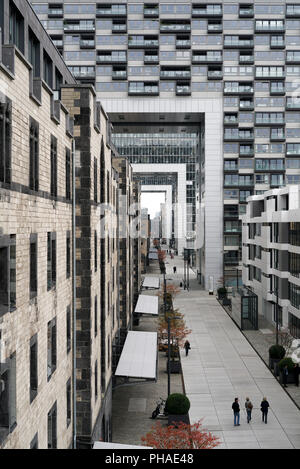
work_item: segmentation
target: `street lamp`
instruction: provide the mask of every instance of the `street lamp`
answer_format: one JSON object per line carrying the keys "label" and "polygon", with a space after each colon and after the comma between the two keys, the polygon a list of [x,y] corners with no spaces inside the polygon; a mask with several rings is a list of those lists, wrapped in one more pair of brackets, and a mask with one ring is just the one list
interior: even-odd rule
{"label": "street lamp", "polygon": [[271,294],[276,294],[276,345],[278,345],[279,339],[278,341],[279,329],[279,305],[278,300],[279,302],[278,293],[278,288],[277,288],[273,291],[268,292]]}

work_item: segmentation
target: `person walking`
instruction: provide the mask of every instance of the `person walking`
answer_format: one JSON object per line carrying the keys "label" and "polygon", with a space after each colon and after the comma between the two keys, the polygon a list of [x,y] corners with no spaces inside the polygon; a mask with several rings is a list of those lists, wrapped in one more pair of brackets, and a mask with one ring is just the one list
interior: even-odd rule
{"label": "person walking", "polygon": [[283,385],[285,387],[287,387],[288,377],[289,374],[288,367],[289,366],[285,365],[282,371]]}
{"label": "person walking", "polygon": [[174,275],[175,274],[176,274],[177,269],[175,265],[173,268]]}
{"label": "person walking", "polygon": [[298,363],[295,363],[293,369],[294,380],[294,384],[298,387],[299,387],[299,367]]}
{"label": "person walking", "polygon": [[253,405],[248,396],[247,398],[246,396],[245,407],[247,414],[247,423],[249,424],[250,421],[252,417],[251,415],[252,413]]}
{"label": "person walking", "polygon": [[266,397],[264,397],[261,403],[262,419],[263,423],[264,421],[266,425],[267,423],[267,419],[269,404]]}
{"label": "person walking", "polygon": [[186,356],[188,356],[188,353],[191,348],[190,344],[188,340],[187,339],[184,345],[185,350],[186,352]]}
{"label": "person walking", "polygon": [[235,398],[234,403],[233,401],[232,407],[234,414],[234,426],[240,426],[240,422],[239,424],[240,418],[240,407],[238,402],[238,398]]}

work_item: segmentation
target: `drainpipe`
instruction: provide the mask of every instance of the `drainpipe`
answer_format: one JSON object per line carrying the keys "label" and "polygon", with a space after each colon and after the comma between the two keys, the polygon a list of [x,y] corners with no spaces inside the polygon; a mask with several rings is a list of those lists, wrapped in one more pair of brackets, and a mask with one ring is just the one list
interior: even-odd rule
{"label": "drainpipe", "polygon": [[75,176],[75,139],[73,139],[72,146],[72,261],[73,265],[72,288],[73,324],[73,394],[73,449],[77,449],[77,419],[76,414],[77,410],[76,405],[76,371],[77,367],[76,356],[76,350],[77,346],[76,341],[76,199]]}

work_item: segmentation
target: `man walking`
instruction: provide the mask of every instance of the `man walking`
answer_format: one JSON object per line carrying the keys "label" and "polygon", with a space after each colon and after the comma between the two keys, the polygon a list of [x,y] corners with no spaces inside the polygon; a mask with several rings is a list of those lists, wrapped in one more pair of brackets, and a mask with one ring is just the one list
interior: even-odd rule
{"label": "man walking", "polygon": [[184,347],[186,352],[186,356],[188,356],[188,353],[191,348],[189,341],[187,340],[184,345]]}
{"label": "man walking", "polygon": [[264,421],[266,425],[267,423],[267,419],[269,404],[266,397],[264,397],[261,403],[262,419],[263,423]]}
{"label": "man walking", "polygon": [[175,274],[176,274],[177,269],[175,265],[173,268],[174,275]]}
{"label": "man walking", "polygon": [[285,365],[282,371],[283,382],[283,386],[286,387],[287,387],[288,378],[289,370],[288,372],[288,367],[289,366]]}
{"label": "man walking", "polygon": [[246,397],[245,408],[246,408],[247,416],[247,423],[249,424],[250,421],[252,417],[251,417],[253,406],[249,398],[250,397]]}
{"label": "man walking", "polygon": [[234,426],[240,426],[240,422],[239,424],[240,418],[240,407],[238,402],[238,398],[235,398],[234,403],[233,401],[232,407],[234,414]]}

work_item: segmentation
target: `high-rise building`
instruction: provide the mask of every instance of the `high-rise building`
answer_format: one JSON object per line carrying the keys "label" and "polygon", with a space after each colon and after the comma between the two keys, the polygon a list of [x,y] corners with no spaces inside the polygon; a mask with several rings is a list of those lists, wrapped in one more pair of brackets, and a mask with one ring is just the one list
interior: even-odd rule
{"label": "high-rise building", "polygon": [[235,2],[231,0],[199,2],[187,0],[146,2],[135,0],[90,2],[32,0],[33,7],[79,81],[94,83],[98,96],[114,123],[114,141],[120,152],[134,163],[134,171],[140,175],[145,187],[161,186],[156,190],[170,188],[173,203],[188,203],[189,207],[184,215],[174,209],[172,221],[172,236],[178,248],[189,247],[196,249],[199,278],[207,285],[209,277],[213,276],[216,284],[223,275],[227,283],[235,282],[237,268],[241,268],[241,229],[239,215],[244,213],[247,196],[287,184],[300,183],[300,101],[297,96],[300,77],[300,1],[260,0]]}

